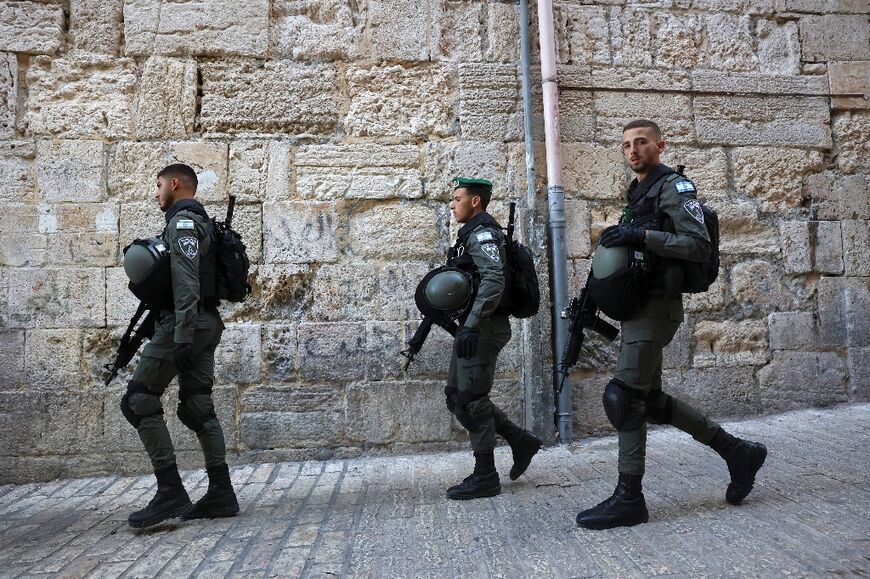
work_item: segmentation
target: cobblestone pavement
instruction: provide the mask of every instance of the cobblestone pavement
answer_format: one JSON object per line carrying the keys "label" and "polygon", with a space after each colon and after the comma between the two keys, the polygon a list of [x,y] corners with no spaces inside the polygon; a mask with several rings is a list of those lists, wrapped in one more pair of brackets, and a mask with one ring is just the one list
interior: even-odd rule
{"label": "cobblestone pavement", "polygon": [[[444,498],[444,488],[466,476],[472,465],[470,453],[239,466],[231,470],[243,512],[236,518],[217,521],[174,522],[137,533],[126,526],[127,513],[147,502],[155,489],[153,477],[102,477],[0,487],[0,574],[4,577],[82,576],[103,577],[199,576],[302,577],[347,576],[372,577],[630,577],[668,575],[691,576],[870,576],[870,404],[763,417],[731,425],[733,433],[765,442],[771,452],[754,491],[743,505],[734,508],[723,501],[728,469],[713,452],[670,428],[651,431],[645,491],[651,514],[649,524],[608,531],[579,530],[573,523],[577,511],[610,495],[615,479],[615,437],[600,438],[542,452],[523,479],[508,481],[509,451],[500,448],[496,459],[504,478],[501,497],[455,503]],[[186,484],[194,500],[205,491],[204,471],[184,472]]]}

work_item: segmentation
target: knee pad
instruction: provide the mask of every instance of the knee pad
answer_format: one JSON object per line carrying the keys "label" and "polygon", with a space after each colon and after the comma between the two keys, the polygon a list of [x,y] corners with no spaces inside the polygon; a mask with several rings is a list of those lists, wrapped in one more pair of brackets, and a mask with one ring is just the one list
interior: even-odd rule
{"label": "knee pad", "polygon": [[629,431],[634,430],[642,426],[647,418],[643,412],[632,407],[633,400],[639,397],[622,382],[616,379],[612,379],[605,388],[602,400],[605,412],[612,425],[619,431]]}
{"label": "knee pad", "polygon": [[121,412],[130,424],[138,429],[143,418],[163,413],[160,397],[154,394],[144,385],[137,382],[131,381],[128,385],[127,391],[121,400],[120,405]]}
{"label": "knee pad", "polygon": [[659,390],[653,390],[650,394],[646,402],[646,417],[649,422],[655,424],[671,424],[673,417],[673,398]]}
{"label": "knee pad", "polygon": [[485,424],[492,419],[494,412],[494,406],[486,393],[482,395],[477,395],[469,399],[462,400],[462,408],[465,414],[478,426]]}
{"label": "knee pad", "polygon": [[120,410],[125,418],[133,427],[137,429],[141,423],[141,417],[135,413],[129,402],[129,393],[125,393],[120,402]]}
{"label": "knee pad", "polygon": [[207,396],[199,396],[189,395],[180,400],[177,409],[177,415],[180,421],[189,429],[196,433],[202,431],[205,422],[216,418],[211,398]]}

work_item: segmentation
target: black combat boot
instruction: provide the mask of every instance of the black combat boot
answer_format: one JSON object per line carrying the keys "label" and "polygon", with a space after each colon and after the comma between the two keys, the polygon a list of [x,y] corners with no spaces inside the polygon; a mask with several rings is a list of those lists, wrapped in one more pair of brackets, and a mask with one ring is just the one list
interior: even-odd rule
{"label": "black combat boot", "polygon": [[767,450],[763,444],[740,439],[719,428],[716,434],[710,443],[710,447],[714,450],[725,460],[728,467],[731,479],[726,491],[726,501],[733,505],[737,505],[752,491],[756,475],[766,460]]}
{"label": "black combat boot", "polygon": [[157,479],[157,492],[146,508],[132,513],[128,517],[128,524],[134,528],[142,528],[155,525],[165,520],[183,515],[192,508],[192,504],[180,478],[176,464],[154,471]]}
{"label": "black combat boot", "polygon": [[494,464],[494,454],[492,450],[485,452],[475,452],[475,470],[459,484],[448,488],[446,495],[448,499],[459,500],[466,500],[470,499],[495,496],[501,493],[500,480]]}
{"label": "black combat boot", "polygon": [[516,480],[526,471],[533,457],[539,450],[544,442],[529,432],[520,428],[515,424],[511,422],[507,422],[498,432],[508,443],[512,451],[513,461],[513,465],[510,471],[509,476],[511,480]]}
{"label": "black combat boot", "polygon": [[649,516],[642,489],[642,476],[619,473],[618,483],[612,496],[594,507],[581,512],[577,516],[576,520],[578,526],[590,529],[601,530],[624,526],[631,526],[648,522]]}
{"label": "black combat boot", "polygon": [[228,466],[224,464],[219,466],[207,468],[209,483],[208,489],[204,496],[197,501],[191,510],[181,517],[185,520],[203,518],[211,518],[232,517],[238,514],[240,509],[230,479]]}

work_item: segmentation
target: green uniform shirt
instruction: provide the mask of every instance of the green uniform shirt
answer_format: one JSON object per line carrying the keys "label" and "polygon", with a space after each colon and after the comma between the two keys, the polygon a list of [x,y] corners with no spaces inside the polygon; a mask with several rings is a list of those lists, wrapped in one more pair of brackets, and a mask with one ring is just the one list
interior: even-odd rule
{"label": "green uniform shirt", "polygon": [[660,210],[669,216],[675,232],[649,230],[647,236],[646,247],[653,252],[664,257],[697,262],[703,262],[711,250],[710,241],[700,204],[697,200],[695,186],[690,180],[683,177],[678,177],[664,183],[660,193]]}
{"label": "green uniform shirt", "polygon": [[[489,214],[484,212],[475,217],[460,230],[460,238],[465,237],[461,245],[473,261],[479,278],[478,291],[464,326],[471,328],[477,327],[480,321],[491,317],[496,311],[501,301],[505,288],[503,269],[506,259],[505,238],[497,223]],[[464,230],[467,226],[471,230],[467,234]]]}

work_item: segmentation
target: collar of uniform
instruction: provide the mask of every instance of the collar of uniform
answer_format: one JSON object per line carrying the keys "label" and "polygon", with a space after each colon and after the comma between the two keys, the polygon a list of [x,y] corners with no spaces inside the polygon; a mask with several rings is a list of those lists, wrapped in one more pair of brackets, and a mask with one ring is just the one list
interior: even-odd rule
{"label": "collar of uniform", "polygon": [[481,225],[493,225],[497,227],[501,227],[499,225],[491,215],[484,211],[474,217],[460,228],[458,232],[458,237],[460,240],[464,239],[476,228]]}
{"label": "collar of uniform", "polygon": [[663,177],[675,172],[671,167],[660,163],[656,168],[651,171],[644,180],[640,182],[635,178],[631,183],[628,190],[628,196],[629,202],[633,203],[644,196],[649,191],[651,187]]}
{"label": "collar of uniform", "polygon": [[189,198],[187,199],[183,199],[173,204],[165,213],[166,224],[168,225],[172,218],[181,211],[186,210],[190,210],[201,215],[205,215],[206,213],[204,208],[200,202],[195,199]]}

